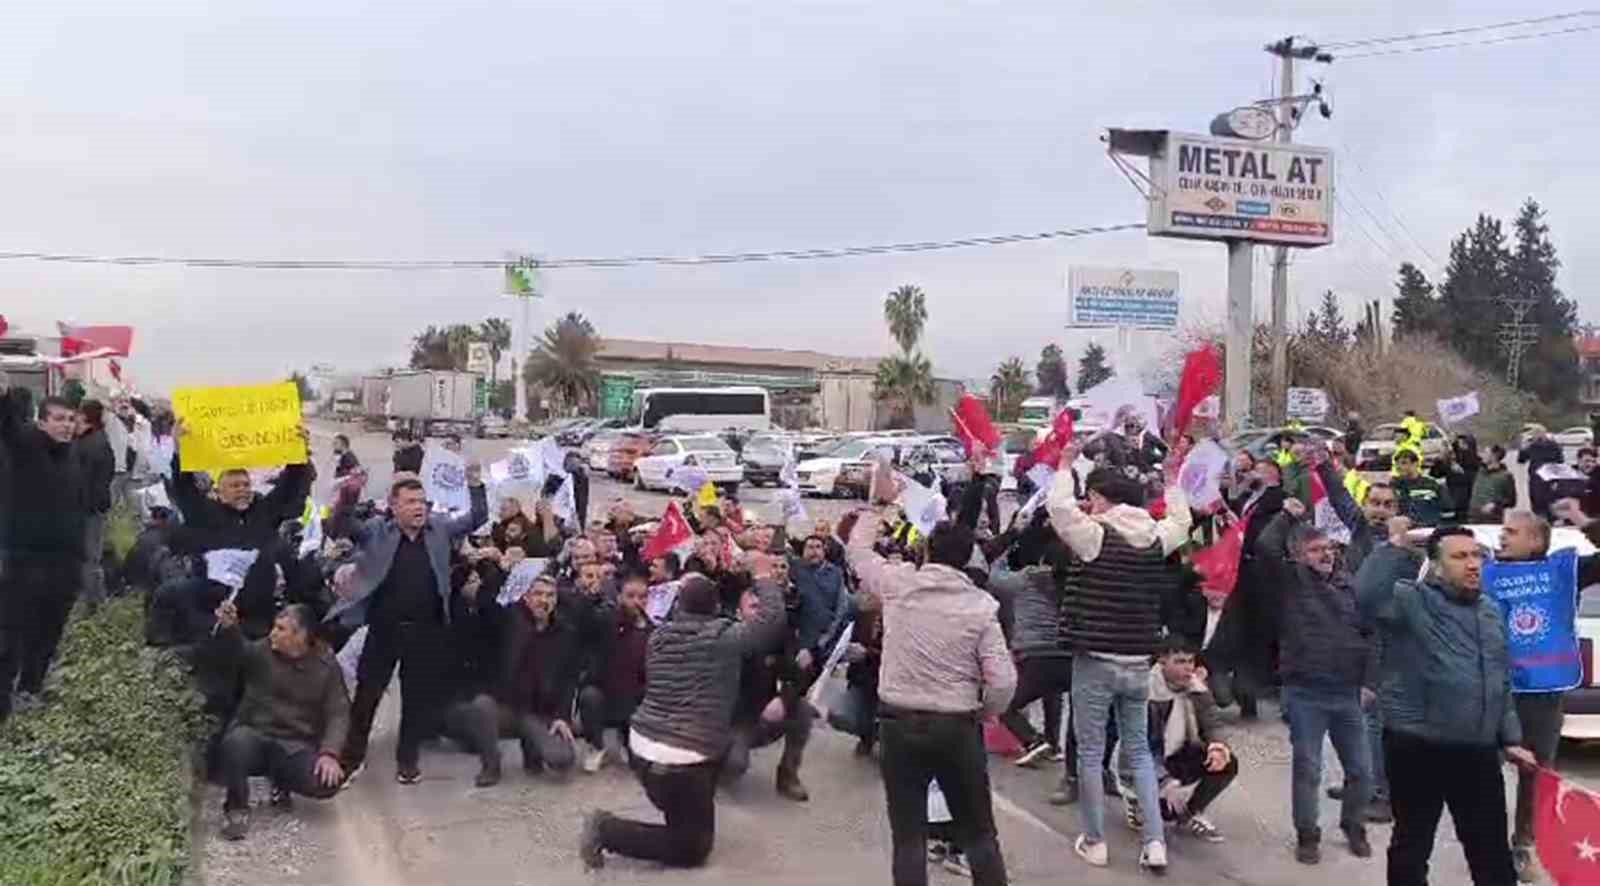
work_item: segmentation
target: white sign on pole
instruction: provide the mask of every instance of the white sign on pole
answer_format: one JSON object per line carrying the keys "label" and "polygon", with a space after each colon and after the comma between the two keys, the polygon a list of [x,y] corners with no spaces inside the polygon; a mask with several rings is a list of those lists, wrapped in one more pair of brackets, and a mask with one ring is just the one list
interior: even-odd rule
{"label": "white sign on pole", "polygon": [[1328,149],[1303,145],[1245,141],[1169,131],[1150,160],[1151,195],[1146,229],[1150,235],[1210,239],[1239,239],[1296,246],[1322,246],[1333,242],[1333,156]]}
{"label": "white sign on pole", "polygon": [[1177,328],[1179,308],[1179,274],[1170,271],[1123,268],[1072,266],[1068,272],[1070,326],[1078,327],[1108,327],[1170,330]]}
{"label": "white sign on pole", "polygon": [[1287,416],[1292,419],[1319,420],[1325,417],[1329,411],[1330,407],[1326,392],[1318,388],[1291,387],[1287,389]]}
{"label": "white sign on pole", "polygon": [[486,375],[490,372],[492,361],[492,352],[489,344],[485,342],[470,342],[468,346],[466,371]]}

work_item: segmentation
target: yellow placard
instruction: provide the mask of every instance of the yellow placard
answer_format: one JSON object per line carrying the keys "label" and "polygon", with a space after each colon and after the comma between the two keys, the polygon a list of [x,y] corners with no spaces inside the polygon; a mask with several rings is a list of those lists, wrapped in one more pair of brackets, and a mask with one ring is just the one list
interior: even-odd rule
{"label": "yellow placard", "polygon": [[297,386],[292,382],[260,385],[177,389],[173,396],[174,415],[185,425],[186,433],[179,442],[180,467],[185,471],[214,471],[237,468],[258,468],[307,463],[307,448],[301,436],[302,409]]}

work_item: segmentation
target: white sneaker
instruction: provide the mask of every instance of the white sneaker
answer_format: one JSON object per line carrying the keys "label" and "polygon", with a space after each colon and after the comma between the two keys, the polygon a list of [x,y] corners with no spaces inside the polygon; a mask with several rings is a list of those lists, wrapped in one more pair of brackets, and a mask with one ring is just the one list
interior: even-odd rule
{"label": "white sneaker", "polygon": [[1154,840],[1145,844],[1140,857],[1140,866],[1154,873],[1164,873],[1167,867],[1168,862],[1165,842],[1161,840]]}
{"label": "white sneaker", "polygon": [[1086,835],[1079,834],[1074,843],[1074,850],[1078,856],[1091,865],[1098,867],[1106,867],[1108,863],[1108,851],[1105,841],[1089,843]]}
{"label": "white sneaker", "polygon": [[582,768],[585,773],[592,774],[597,773],[604,764],[606,757],[606,751],[602,748],[597,749],[591,749],[585,753],[582,762]]}

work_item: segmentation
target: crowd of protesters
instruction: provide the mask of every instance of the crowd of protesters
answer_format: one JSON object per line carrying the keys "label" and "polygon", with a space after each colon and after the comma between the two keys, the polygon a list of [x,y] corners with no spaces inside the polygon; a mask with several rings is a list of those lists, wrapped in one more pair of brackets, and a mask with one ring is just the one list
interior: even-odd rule
{"label": "crowd of protesters", "polygon": [[[1481,452],[1467,436],[1427,467],[1408,426],[1387,480],[1362,479],[1351,462],[1363,431],[1326,443],[1288,432],[1261,458],[1234,456],[1215,505],[1193,508],[1177,471],[1195,438],[1160,439],[1136,422],[1066,447],[1052,484],[1002,522],[992,461],[974,452],[975,476],[936,524],[921,531],[885,497],[835,523],[760,522],[733,498],[690,498],[648,519],[619,498],[590,522],[587,479],[576,461],[533,496],[498,494],[468,462],[469,507],[450,514],[428,500],[420,441],[397,439],[394,478],[378,503],[360,500],[367,478],[344,436],[334,442],[337,498],[325,515],[306,506],[316,473],[311,464],[284,465],[264,491],[246,470],[204,476],[182,470],[184,427],[131,401],[38,402],[15,390],[0,398],[0,587],[0,716],[36,705],[71,606],[105,599],[105,519],[142,472],[163,477],[164,505],[139,504],[146,523],[119,581],[146,595],[148,642],[184,651],[221,726],[208,750],[213,777],[225,786],[223,835],[242,840],[250,831],[250,777],[266,776],[274,806],[301,796],[330,801],[369,766],[367,743],[378,703],[398,669],[401,713],[393,778],[417,785],[428,739],[444,736],[479,758],[478,788],[503,781],[502,740],[516,739],[528,778],[560,778],[626,761],[663,817],[659,824],[597,811],[584,822],[579,856],[592,869],[614,854],[685,867],[704,865],[713,849],[716,791],[751,768],[753,751],[781,742],[772,788],[791,802],[808,802],[801,764],[824,693],[829,722],[881,763],[897,884],[925,884],[930,861],[989,886],[1008,880],[990,797],[985,723],[1015,734],[1018,765],[1063,764],[1053,802],[1080,808],[1075,853],[1091,866],[1110,865],[1103,824],[1109,792],[1141,842],[1137,865],[1158,874],[1170,866],[1167,834],[1220,843],[1225,834],[1203,814],[1241,773],[1219,710],[1236,705],[1246,721],[1273,695],[1290,732],[1295,858],[1318,863],[1323,740],[1330,737],[1344,773],[1338,826],[1352,855],[1371,856],[1368,825],[1391,823],[1389,883],[1424,884],[1441,809],[1449,807],[1476,884],[1507,884],[1532,870],[1531,785],[1519,795],[1509,837],[1500,762],[1549,764],[1560,728],[1560,691],[1513,686],[1502,614],[1483,587],[1484,559],[1466,523],[1504,522],[1499,561],[1552,562],[1551,523],[1575,525],[1599,540],[1600,471],[1586,448],[1580,489],[1535,480],[1533,510],[1521,510],[1500,446]],[[1220,583],[1195,560],[1235,526],[1240,536],[1234,580]],[[1600,580],[1600,560],[1573,560],[1575,588]],[[1441,687],[1482,704],[1456,707],[1428,703]],[[675,518],[687,528],[668,550],[656,542]],[[214,567],[228,557],[240,563],[231,580]],[[1539,437],[1518,458],[1547,458]],[[562,482],[576,507],[556,512]]]}

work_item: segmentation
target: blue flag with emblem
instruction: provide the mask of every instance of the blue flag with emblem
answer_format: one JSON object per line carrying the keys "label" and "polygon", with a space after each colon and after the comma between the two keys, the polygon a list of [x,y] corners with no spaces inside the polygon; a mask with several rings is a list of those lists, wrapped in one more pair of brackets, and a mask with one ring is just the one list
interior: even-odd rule
{"label": "blue flag with emblem", "polygon": [[1555,552],[1544,560],[1528,562],[1486,561],[1483,570],[1483,590],[1498,602],[1506,626],[1513,693],[1564,691],[1578,686],[1582,680],[1582,665],[1576,626],[1578,553],[1571,548]]}

